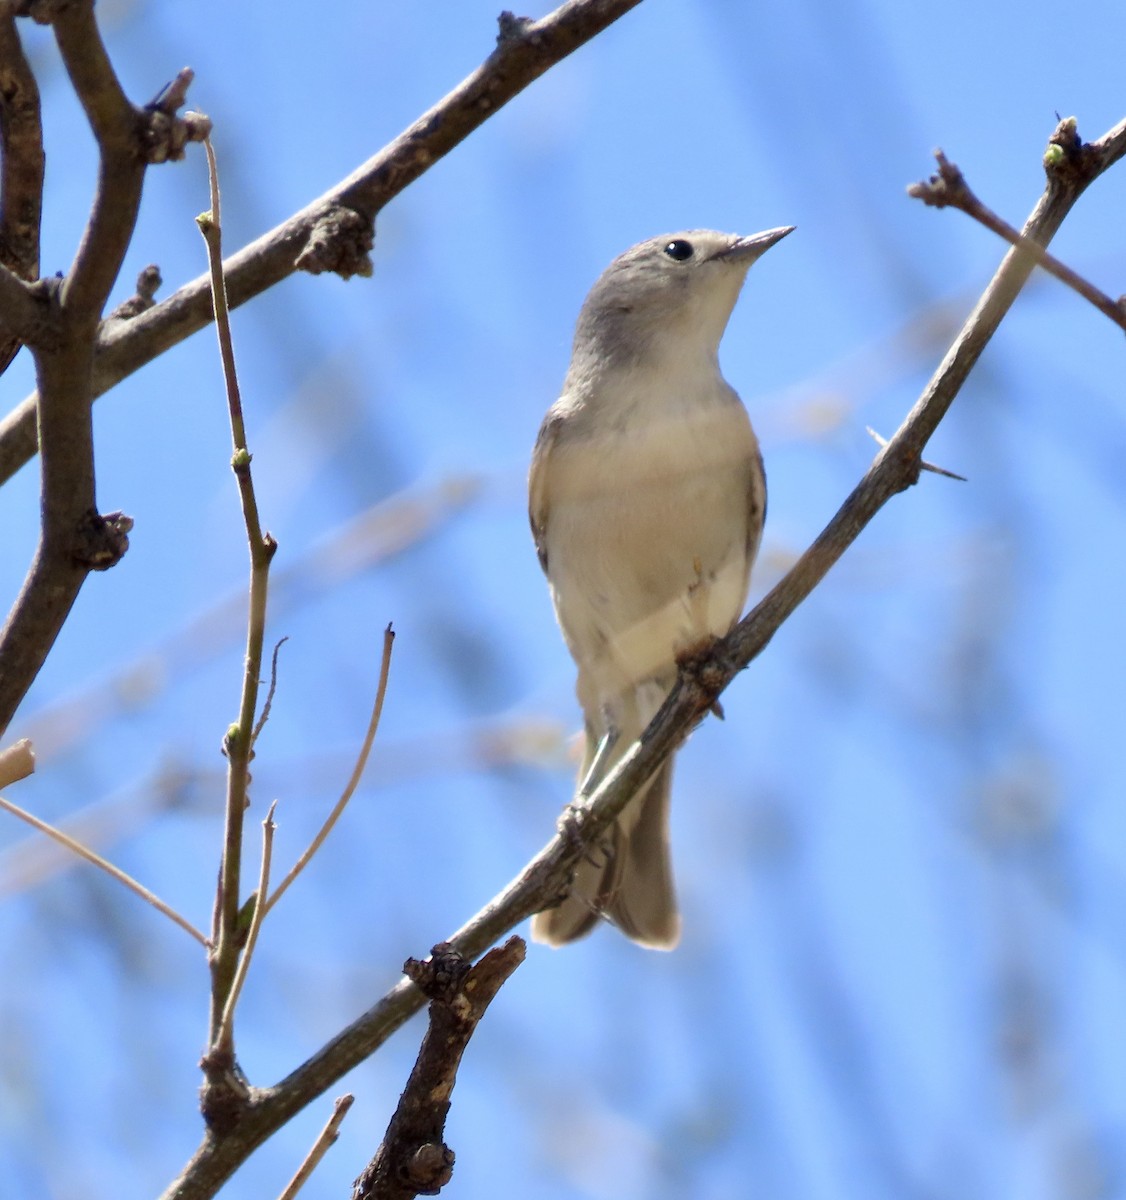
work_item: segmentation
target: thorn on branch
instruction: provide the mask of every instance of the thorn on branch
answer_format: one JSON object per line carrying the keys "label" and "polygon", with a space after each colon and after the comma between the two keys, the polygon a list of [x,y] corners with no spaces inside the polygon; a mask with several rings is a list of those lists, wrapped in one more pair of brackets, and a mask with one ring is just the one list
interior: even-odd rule
{"label": "thorn on branch", "polygon": [[[920,471],[924,470],[951,479],[964,482],[968,482],[967,478],[950,470],[938,466],[924,460],[920,460],[918,466]],[[866,431],[882,449],[888,446],[888,440],[882,436],[870,426],[866,426]]]}
{"label": "thorn on branch", "polygon": [[135,294],[112,310],[108,318],[124,320],[130,319],[155,306],[155,296],[163,281],[158,265],[150,264],[141,271],[137,278]]}
{"label": "thorn on branch", "polygon": [[76,539],[70,555],[75,562],[91,570],[107,570],[116,565],[128,550],[129,543],[128,534],[134,526],[134,519],[119,511],[103,515],[92,509],[84,516],[76,531]]}
{"label": "thorn on branch", "polygon": [[371,277],[373,270],[370,254],[374,244],[374,221],[353,208],[340,204],[334,204],[325,211],[311,228],[305,245],[295,260],[295,267],[314,275],[328,272],[337,274],[346,280],[355,275]]}

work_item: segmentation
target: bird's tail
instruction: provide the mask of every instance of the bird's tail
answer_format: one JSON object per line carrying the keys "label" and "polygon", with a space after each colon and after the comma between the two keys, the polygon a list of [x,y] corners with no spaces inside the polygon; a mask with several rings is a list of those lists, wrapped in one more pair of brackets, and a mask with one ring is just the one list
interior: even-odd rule
{"label": "bird's tail", "polygon": [[[532,938],[557,947],[588,934],[600,918],[608,919],[633,940],[652,949],[673,949],[679,940],[681,924],[673,881],[668,828],[673,763],[670,757],[627,804],[604,841],[595,844],[576,869],[569,894],[557,905],[533,917]],[[585,759],[580,779],[585,779],[598,739],[588,726]],[[621,735],[607,766],[612,766],[636,738]]]}

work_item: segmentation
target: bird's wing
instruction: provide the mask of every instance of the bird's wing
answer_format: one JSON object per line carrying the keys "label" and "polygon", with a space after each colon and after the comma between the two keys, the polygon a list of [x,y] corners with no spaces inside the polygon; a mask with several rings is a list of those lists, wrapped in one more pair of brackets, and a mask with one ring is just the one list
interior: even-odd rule
{"label": "bird's wing", "polygon": [[747,500],[748,504],[747,541],[747,568],[749,573],[757,555],[766,517],[767,505],[767,492],[765,472],[761,454],[756,443],[750,465]]}
{"label": "bird's wing", "polygon": [[548,520],[547,479],[550,468],[550,457],[555,445],[562,419],[558,414],[549,412],[540,428],[533,451],[529,479],[529,519],[541,568],[547,573],[546,525]]}

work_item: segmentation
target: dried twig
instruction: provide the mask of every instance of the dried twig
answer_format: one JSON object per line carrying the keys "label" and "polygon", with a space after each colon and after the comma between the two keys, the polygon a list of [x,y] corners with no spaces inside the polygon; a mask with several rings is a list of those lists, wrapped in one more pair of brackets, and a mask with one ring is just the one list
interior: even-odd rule
{"label": "dried twig", "polygon": [[0,797],[0,807],[54,840],[79,857],[98,867],[171,920],[205,947],[209,944],[207,938],[179,913],[132,877],[80,842],[4,798]]}
{"label": "dried twig", "polygon": [[278,658],[281,647],[290,639],[286,636],[280,639],[275,645],[271,657],[270,680],[266,696],[259,716],[252,733],[251,742],[252,746],[256,743],[269,718],[276,692],[278,676]]}
{"label": "dried twig", "polygon": [[379,678],[373,707],[367,730],[348,783],[319,831],[271,896],[265,906],[266,913],[273,907],[309,862],[325,841],[350,800],[363,774],[379,726],[388,682],[391,657],[395,634],[389,624],[384,633],[382,657]]}

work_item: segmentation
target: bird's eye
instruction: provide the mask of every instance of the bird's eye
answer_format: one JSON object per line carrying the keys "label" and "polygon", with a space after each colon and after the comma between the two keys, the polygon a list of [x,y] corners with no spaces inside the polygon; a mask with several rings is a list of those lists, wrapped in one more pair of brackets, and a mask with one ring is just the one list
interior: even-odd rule
{"label": "bird's eye", "polygon": [[694,249],[691,243],[683,239],[675,239],[664,246],[664,253],[669,257],[677,261],[682,262],[687,260],[693,256]]}

